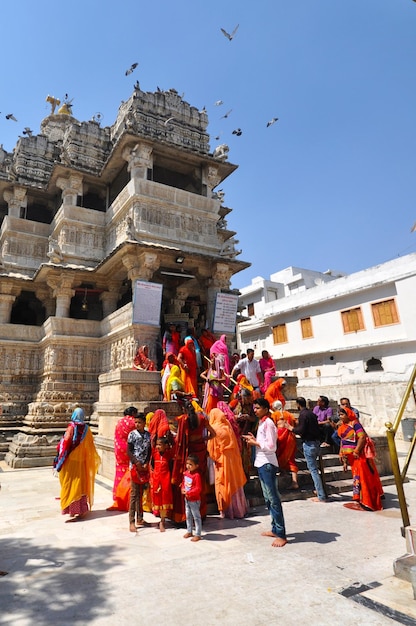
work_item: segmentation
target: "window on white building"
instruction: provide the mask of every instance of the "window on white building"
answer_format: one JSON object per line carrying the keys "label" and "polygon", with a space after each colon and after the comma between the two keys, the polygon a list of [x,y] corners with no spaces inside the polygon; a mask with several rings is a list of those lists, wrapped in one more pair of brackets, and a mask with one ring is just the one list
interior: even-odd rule
{"label": "window on white building", "polygon": [[300,320],[301,326],[302,338],[304,339],[311,338],[313,337],[313,333],[311,319],[312,318],[308,317]]}
{"label": "window on white building", "polygon": [[273,334],[273,340],[274,344],[284,343],[288,343],[286,324],[281,324],[276,326],[272,328]]}
{"label": "window on white building", "polygon": [[247,308],[248,316],[254,316],[255,313],[254,308],[254,303],[251,303],[247,305]]}
{"label": "window on white building", "polygon": [[352,309],[341,312],[342,321],[343,325],[344,333],[356,332],[360,330],[364,330],[365,328],[362,315],[361,308],[357,306],[357,308]]}
{"label": "window on white building", "polygon": [[386,325],[395,324],[399,323],[398,312],[397,314],[396,304],[394,299],[390,299],[388,300],[372,304],[371,306],[373,317],[375,327],[385,326]]}

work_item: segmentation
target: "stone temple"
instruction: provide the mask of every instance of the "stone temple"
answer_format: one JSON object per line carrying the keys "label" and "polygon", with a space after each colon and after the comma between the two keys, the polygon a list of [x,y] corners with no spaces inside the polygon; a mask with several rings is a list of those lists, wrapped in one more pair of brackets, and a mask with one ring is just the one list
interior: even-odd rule
{"label": "stone temple", "polygon": [[[48,96],[52,113],[42,121],[39,134],[31,132],[19,139],[12,154],[0,148],[0,351],[2,366],[0,388],[0,455],[11,467],[26,467],[51,464],[58,440],[75,406],[82,406],[98,433],[96,440],[103,462],[103,473],[112,474],[113,426],[126,406],[133,404],[143,409],[151,402],[160,402],[160,374],[131,368],[138,344],[149,344],[151,358],[160,363],[160,331],[170,320],[198,330],[211,325],[218,292],[229,293],[231,276],[250,265],[237,259],[235,232],[228,229],[226,217],[231,210],[223,205],[223,192],[213,190],[237,168],[227,160],[228,147],[223,145],[210,152],[207,115],[183,100],[176,90],[143,92],[137,83],[132,96],[120,106],[114,125],[103,128],[97,118],[82,123],[73,116],[71,104]],[[162,284],[160,326],[133,323],[133,293],[136,280]]]}

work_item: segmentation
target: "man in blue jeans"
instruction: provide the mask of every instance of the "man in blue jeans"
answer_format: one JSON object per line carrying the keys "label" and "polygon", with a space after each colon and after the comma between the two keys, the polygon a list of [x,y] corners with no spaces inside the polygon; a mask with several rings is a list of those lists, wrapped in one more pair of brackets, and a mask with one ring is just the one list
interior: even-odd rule
{"label": "man in blue jeans", "polygon": [[296,398],[297,406],[300,411],[297,425],[293,427],[289,425],[289,429],[301,437],[303,444],[303,451],[307,465],[312,477],[317,495],[310,500],[317,502],[328,502],[318,467],[317,458],[320,452],[320,432],[317,417],[312,411],[306,408],[306,400],[302,397]]}
{"label": "man in blue jeans", "polygon": [[277,429],[270,415],[270,406],[268,401],[262,397],[254,401],[253,405],[253,409],[259,421],[256,438],[251,432],[242,436],[247,444],[255,448],[255,460],[254,465],[258,470],[260,482],[267,507],[270,513],[272,523],[272,527],[271,531],[262,532],[262,536],[273,537],[272,547],[283,547],[287,542],[283,512],[280,497],[277,486],[277,480],[276,473],[278,469],[278,463],[276,454],[277,442]]}

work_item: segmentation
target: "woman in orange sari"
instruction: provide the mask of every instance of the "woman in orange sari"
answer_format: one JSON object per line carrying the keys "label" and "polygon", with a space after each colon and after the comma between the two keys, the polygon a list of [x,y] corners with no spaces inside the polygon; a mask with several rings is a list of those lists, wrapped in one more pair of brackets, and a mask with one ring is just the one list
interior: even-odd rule
{"label": "woman in orange sari", "polygon": [[237,518],[243,518],[247,512],[247,504],[243,488],[247,480],[244,472],[238,443],[232,428],[224,413],[219,408],[213,408],[209,415],[209,422],[215,433],[215,437],[207,442],[208,453],[215,465],[215,492],[220,516],[232,519]]}
{"label": "woman in orange sari", "polygon": [[289,488],[291,490],[297,490],[299,487],[297,476],[299,469],[295,459],[297,448],[297,442],[295,434],[286,425],[293,426],[297,425],[297,420],[289,411],[283,411],[282,402],[278,400],[273,403],[272,408],[273,411],[271,416],[277,427],[277,439],[278,443],[277,450],[277,456],[280,470],[291,472],[292,482]]}
{"label": "woman in orange sari", "polygon": [[59,444],[58,455],[54,464],[55,468],[59,473],[61,488],[60,501],[62,514],[69,514],[69,521],[75,521],[83,517],[92,508],[94,497],[94,482],[101,460],[97,453],[90,428],[84,421],[84,412],[82,408],[76,408],[71,416],[71,420]]}
{"label": "woman in orange sari", "polygon": [[267,389],[264,394],[265,399],[267,399],[271,407],[275,401],[278,400],[282,403],[283,409],[285,405],[286,400],[283,394],[284,387],[286,384],[285,378],[279,378],[271,383]]}
{"label": "woman in orange sari", "polygon": [[[188,337],[185,341],[185,345],[179,350],[178,357],[180,365],[184,370],[187,378],[188,378],[194,394],[198,394],[198,369],[195,348],[192,338]],[[190,391],[192,390],[186,387],[186,391]],[[185,386],[188,387],[188,386],[185,379]]]}
{"label": "woman in orange sari", "polygon": [[339,409],[339,415],[342,422],[338,429],[338,434],[341,439],[340,456],[343,463],[344,472],[350,465],[353,479],[353,502],[344,504],[344,507],[359,510],[367,510],[376,511],[382,509],[381,498],[383,494],[383,490],[378,472],[373,458],[367,458],[364,453],[364,449],[367,436],[361,424],[356,418],[355,413],[347,407]]}

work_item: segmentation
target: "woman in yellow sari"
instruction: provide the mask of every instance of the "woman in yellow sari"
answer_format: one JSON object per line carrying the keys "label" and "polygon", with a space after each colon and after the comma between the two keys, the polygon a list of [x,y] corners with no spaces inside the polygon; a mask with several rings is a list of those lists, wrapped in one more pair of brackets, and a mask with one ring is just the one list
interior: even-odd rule
{"label": "woman in yellow sari", "polygon": [[92,434],[90,428],[84,421],[84,412],[82,408],[76,408],[73,413],[66,431],[59,444],[57,457],[54,465],[59,474],[61,489],[60,499],[62,514],[69,514],[69,521],[75,521],[84,516],[92,508],[94,497],[94,482],[101,460],[96,451]]}

